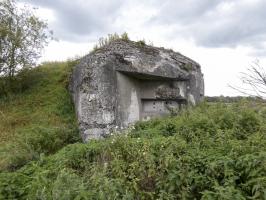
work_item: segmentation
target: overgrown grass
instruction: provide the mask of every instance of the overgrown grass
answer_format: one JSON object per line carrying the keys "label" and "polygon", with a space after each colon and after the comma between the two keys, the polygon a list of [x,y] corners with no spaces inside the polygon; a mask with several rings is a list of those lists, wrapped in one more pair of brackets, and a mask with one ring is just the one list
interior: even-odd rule
{"label": "overgrown grass", "polygon": [[184,111],[180,116],[154,120],[139,123],[122,133],[103,140],[91,141],[87,144],[78,143],[68,145],[55,154],[47,156],[43,155],[36,161],[30,163],[15,172],[0,173],[0,199],[143,199],[252,199],[266,199],[266,137],[265,133],[266,127],[266,109],[262,105],[251,102],[244,102],[230,105],[219,104],[211,105],[203,104],[195,108]]}
{"label": "overgrown grass", "polygon": [[98,43],[94,45],[92,52],[94,52],[104,47],[105,46],[109,45],[111,42],[119,40],[128,41],[130,41],[128,34],[125,31],[124,33],[120,35],[116,33],[112,34],[108,34],[107,37],[103,37],[99,38]]}
{"label": "overgrown grass", "polygon": [[[75,61],[63,62],[46,63],[41,66],[28,71],[22,76],[18,74],[17,87],[23,90],[15,90],[15,93],[9,93],[8,96],[2,96],[0,99],[0,170],[14,170],[22,166],[30,160],[38,159],[41,154],[50,154],[55,152],[67,144],[79,141],[78,132],[75,117],[74,110],[68,90],[68,81],[71,68],[75,65]],[[22,80],[18,78],[23,77]]]}

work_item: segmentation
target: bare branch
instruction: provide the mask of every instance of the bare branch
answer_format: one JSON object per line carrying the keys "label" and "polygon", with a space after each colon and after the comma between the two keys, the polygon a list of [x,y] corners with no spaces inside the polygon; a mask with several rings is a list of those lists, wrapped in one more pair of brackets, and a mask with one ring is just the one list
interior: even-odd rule
{"label": "bare branch", "polygon": [[247,70],[246,72],[242,72],[240,73],[241,75],[240,79],[243,85],[241,87],[229,85],[229,87],[245,95],[257,97],[264,98],[266,97],[266,73],[264,68],[260,65],[258,60],[257,60],[253,62]]}

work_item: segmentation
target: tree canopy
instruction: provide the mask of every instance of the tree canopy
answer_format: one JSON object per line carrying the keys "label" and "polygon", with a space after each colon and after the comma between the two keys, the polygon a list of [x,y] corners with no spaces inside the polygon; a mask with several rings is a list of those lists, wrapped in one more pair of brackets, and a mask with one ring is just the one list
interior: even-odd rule
{"label": "tree canopy", "polygon": [[10,79],[12,79],[16,73],[23,69],[34,65],[39,57],[40,57],[41,51],[51,37],[51,33],[48,31],[48,27],[46,22],[38,18],[34,13],[34,9],[28,6],[24,6],[23,8],[17,6],[16,0],[4,0],[0,2],[0,76],[6,76]]}

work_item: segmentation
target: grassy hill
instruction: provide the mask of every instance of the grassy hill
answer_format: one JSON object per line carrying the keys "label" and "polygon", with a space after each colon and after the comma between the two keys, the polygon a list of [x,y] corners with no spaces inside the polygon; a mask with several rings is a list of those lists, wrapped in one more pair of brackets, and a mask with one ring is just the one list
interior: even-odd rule
{"label": "grassy hill", "polygon": [[138,123],[121,134],[115,133],[105,140],[91,141],[86,144],[80,142],[72,103],[67,90],[68,77],[74,62],[64,63],[47,63],[29,72],[32,82],[25,91],[0,99],[0,134],[1,140],[0,159],[0,199],[266,199],[266,109],[261,103],[252,101],[245,101],[232,104],[203,104],[183,111],[180,115]]}
{"label": "grassy hill", "polygon": [[57,62],[53,63],[46,63],[41,66],[31,70],[22,76],[20,80],[16,83],[26,87],[22,93],[19,89],[13,93],[8,95],[8,97],[0,97],[0,170],[8,169],[10,170],[15,169],[34,159],[38,159],[41,153],[50,154],[55,152],[67,144],[75,142],[79,140],[79,136],[73,107],[71,99],[67,89],[69,76],[71,69],[75,62],[66,62],[62,63]]}

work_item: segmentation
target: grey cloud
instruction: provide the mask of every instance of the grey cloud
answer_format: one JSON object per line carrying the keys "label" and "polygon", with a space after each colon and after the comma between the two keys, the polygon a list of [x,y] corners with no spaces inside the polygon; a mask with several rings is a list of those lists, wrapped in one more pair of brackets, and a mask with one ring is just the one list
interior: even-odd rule
{"label": "grey cloud", "polygon": [[158,5],[159,10],[158,14],[152,18],[150,22],[161,23],[165,23],[169,24],[174,23],[183,24],[190,23],[202,16],[215,7],[219,4],[220,0],[197,0],[199,1],[191,0],[178,1],[170,0],[167,0],[163,1],[158,1],[157,7]]}
{"label": "grey cloud", "polygon": [[41,7],[52,9],[56,17],[56,21],[50,24],[50,28],[55,31],[55,36],[61,39],[71,41],[84,41],[85,37],[87,39],[94,35],[98,35],[107,32],[111,29],[111,25],[116,18],[119,12],[120,7],[122,4],[122,0],[109,1],[93,0],[88,1],[78,0],[74,1],[60,0],[24,0],[31,4]]}
{"label": "grey cloud", "polygon": [[[155,25],[162,24],[170,25],[176,27],[172,33],[170,33],[170,37],[189,37],[193,39],[197,45],[207,47],[235,47],[240,45],[253,47],[260,46],[262,41],[265,41],[266,37],[266,25],[265,21],[266,17],[266,1],[263,0],[250,2],[239,0],[232,1],[226,0],[219,0],[221,1],[212,0],[192,1],[194,0],[178,1],[167,0],[159,9],[159,11],[155,17],[148,22]],[[226,3],[228,4],[233,3],[232,11],[221,10],[221,6]]]}
{"label": "grey cloud", "polygon": [[265,41],[266,37],[266,25],[265,21],[266,17],[266,2],[261,1],[261,2],[253,6],[249,7],[245,7],[240,4],[237,5],[238,8],[234,10],[234,12],[229,15],[222,15],[217,17],[213,16],[213,19],[203,18],[206,23],[199,23],[191,27],[192,30],[199,30],[197,35],[194,36],[196,42],[200,45],[210,47],[232,47],[240,45],[245,46],[249,46],[253,47],[261,45],[262,41]]}
{"label": "grey cloud", "polygon": [[[141,4],[144,8],[157,10],[154,16],[146,19],[146,26],[143,31],[146,31],[149,26],[158,27],[165,27],[166,29],[171,25],[171,32],[168,33],[169,39],[177,37],[193,39],[197,45],[205,47],[226,47],[247,46],[255,48],[265,48],[261,41],[266,41],[266,25],[265,21],[266,17],[266,0],[249,1],[237,0],[187,0],[137,0],[133,1],[127,0],[77,0],[73,1],[67,0],[21,0],[29,2],[35,5],[52,9],[56,16],[56,21],[51,24],[51,28],[55,31],[55,35],[64,40],[73,41],[85,41],[89,39],[94,40],[100,36],[117,31],[114,26],[114,22],[121,17],[121,11],[127,9],[128,5],[135,7]],[[232,11],[221,10],[221,6],[225,4],[233,4]]]}

